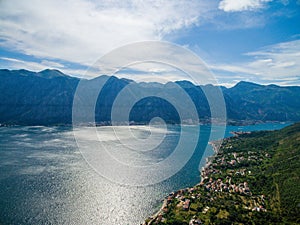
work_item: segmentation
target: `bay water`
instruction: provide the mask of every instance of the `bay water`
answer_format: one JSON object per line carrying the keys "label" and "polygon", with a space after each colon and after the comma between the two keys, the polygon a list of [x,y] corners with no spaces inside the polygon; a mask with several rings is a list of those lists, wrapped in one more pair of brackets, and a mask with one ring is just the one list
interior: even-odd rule
{"label": "bay water", "polygon": [[[212,148],[208,143],[210,134],[218,134],[225,128],[221,126],[212,128],[207,125],[201,125],[198,143],[191,156],[179,171],[162,181],[136,185],[132,182],[135,174],[122,174],[123,171],[114,170],[116,174],[120,173],[124,178],[121,183],[96,170],[84,156],[78,145],[78,139],[91,141],[90,127],[79,127],[75,128],[60,126],[47,127],[41,126],[24,126],[0,127],[0,224],[101,224],[105,225],[116,224],[128,224],[133,225],[142,223],[145,219],[159,209],[163,199],[170,192],[197,184],[200,180],[200,168],[204,165],[206,157],[213,154]],[[179,143],[182,127],[174,125],[168,127],[168,131],[160,145],[152,151],[143,152],[135,151],[123,151],[118,140],[114,138],[116,130],[129,143],[135,143],[122,127],[114,127],[114,134],[105,127],[98,127],[97,132],[105,143],[106,149],[121,161],[134,164],[145,161],[153,163],[159,162],[170,155]],[[248,131],[281,129],[289,124],[283,123],[270,123],[248,126],[226,126],[224,137],[232,136],[230,131]],[[145,126],[131,126],[137,136],[149,135],[149,128]],[[194,134],[196,127],[190,126],[185,128],[186,135]],[[144,172],[143,176],[150,178],[154,176],[153,171]],[[184,144],[186,149],[192,148],[191,143],[187,140]],[[150,144],[145,141],[143,148]]]}

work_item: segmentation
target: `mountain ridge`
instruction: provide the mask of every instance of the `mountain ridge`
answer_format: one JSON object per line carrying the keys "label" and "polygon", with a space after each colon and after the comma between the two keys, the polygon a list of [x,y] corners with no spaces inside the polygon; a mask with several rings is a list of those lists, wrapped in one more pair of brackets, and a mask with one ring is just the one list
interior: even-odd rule
{"label": "mountain ridge", "polygon": [[[119,93],[129,84],[139,93],[164,93],[174,100],[179,102],[184,100],[180,99],[179,95],[173,87],[178,86],[186,92],[194,103],[198,113],[200,121],[205,122],[210,122],[210,109],[207,100],[203,91],[205,89],[212,91],[219,90],[223,92],[227,110],[227,118],[229,123],[238,122],[238,123],[266,121],[300,121],[300,87],[296,86],[292,86],[262,85],[244,81],[239,82],[235,86],[228,88],[222,86],[204,85],[196,85],[189,81],[178,81],[162,84],[155,82],[144,82],[138,83],[132,80],[104,75],[91,79],[82,79],[70,76],[63,73],[58,70],[47,69],[39,72],[34,72],[26,70],[14,70],[0,69],[0,124],[40,125],[72,124],[72,107],[74,95],[77,87],[81,80],[88,86],[87,90],[91,89],[96,90],[100,85],[104,85],[97,99],[95,111],[95,122],[98,124],[110,125],[111,108]],[[144,99],[136,103],[135,107],[139,108],[142,112],[133,108],[129,119],[137,123],[147,123],[151,120],[150,116],[167,115],[165,118],[169,123],[179,123],[179,122],[173,107],[165,101],[149,96],[146,100]],[[89,96],[85,100],[89,103]]]}

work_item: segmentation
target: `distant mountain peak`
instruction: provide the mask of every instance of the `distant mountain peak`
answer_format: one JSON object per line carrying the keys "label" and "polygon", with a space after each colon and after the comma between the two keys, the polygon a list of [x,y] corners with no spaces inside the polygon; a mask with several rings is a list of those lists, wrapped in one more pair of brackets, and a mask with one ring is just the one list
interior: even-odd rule
{"label": "distant mountain peak", "polygon": [[174,82],[184,88],[194,88],[195,86],[191,81],[185,80],[182,80]]}
{"label": "distant mountain peak", "polygon": [[34,72],[28,70],[22,69],[18,70],[8,70],[9,72],[18,73],[19,75],[26,76],[32,75]]}
{"label": "distant mountain peak", "polygon": [[280,88],[280,86],[273,84],[269,84],[268,87],[276,88]]}
{"label": "distant mountain peak", "polygon": [[245,81],[241,81],[237,83],[234,87],[245,86],[253,86],[251,87],[255,86],[260,87],[264,85],[257,84],[252,82]]}
{"label": "distant mountain peak", "polygon": [[38,76],[45,78],[49,78],[64,77],[69,77],[69,76],[56,69],[46,69],[44,70],[43,70],[37,73],[37,77]]}

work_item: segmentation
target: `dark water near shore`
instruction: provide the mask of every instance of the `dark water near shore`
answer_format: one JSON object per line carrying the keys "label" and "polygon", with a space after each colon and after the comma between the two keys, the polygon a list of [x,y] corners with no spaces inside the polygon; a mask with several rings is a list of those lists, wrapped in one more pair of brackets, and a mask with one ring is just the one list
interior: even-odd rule
{"label": "dark water near shore", "polygon": [[[211,128],[207,126],[201,126],[199,142],[191,158],[180,171],[170,178],[160,183],[144,186],[131,186],[129,174],[127,184],[118,184],[101,176],[86,162],[78,148],[74,137],[72,128],[64,127],[0,127],[0,224],[102,224],[106,225],[115,224],[139,224],[150,215],[158,209],[164,196],[171,191],[197,184],[200,180],[199,173],[199,168],[205,162],[204,157],[212,154],[211,147],[207,145]],[[167,157],[178,143],[181,128],[177,126],[169,126],[169,131],[159,148],[151,155],[138,152],[133,153],[138,162],[139,157],[149,157],[149,161],[161,160],[161,158]],[[240,127],[236,126],[228,126],[225,133],[226,137],[230,136],[230,131],[246,131],[279,129],[289,124],[261,124],[257,125]],[[116,141],[104,128],[100,128],[99,132],[105,134],[106,145],[111,146],[122,159],[130,161],[133,156],[125,155],[123,151],[118,152],[118,146]],[[85,129],[83,139],[89,139],[89,128],[75,129],[75,133]],[[214,127],[212,133],[216,134],[221,131],[221,127]],[[187,133],[193,134],[195,127],[186,128]],[[143,135],[145,131],[143,127],[137,131],[139,135]],[[190,143],[184,143],[189,149]],[[145,174],[145,176],[153,176],[153,174]],[[126,133],[121,137],[126,138]],[[123,129],[118,127],[114,129]]]}

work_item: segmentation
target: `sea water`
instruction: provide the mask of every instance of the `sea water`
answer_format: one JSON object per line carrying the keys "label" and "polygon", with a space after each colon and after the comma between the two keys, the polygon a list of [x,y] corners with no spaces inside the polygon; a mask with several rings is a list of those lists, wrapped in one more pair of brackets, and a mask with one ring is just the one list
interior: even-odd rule
{"label": "sea water", "polygon": [[[105,225],[116,224],[140,224],[149,216],[159,209],[162,199],[170,192],[197,184],[200,180],[199,168],[205,163],[205,158],[213,153],[211,148],[208,144],[210,133],[217,134],[225,130],[222,126],[212,128],[204,124],[200,129],[200,133],[198,143],[191,156],[184,164],[180,170],[170,177],[157,183],[135,185],[136,174],[122,174],[124,178],[121,183],[111,177],[105,176],[105,171],[97,171],[87,160],[78,145],[78,141],[85,141],[91,143],[96,140],[90,140],[92,136],[92,127],[60,127],[28,126],[0,127],[0,224],[101,224]],[[119,160],[132,166],[147,162],[154,164],[169,156],[177,145],[182,134],[182,126],[169,126],[162,142],[152,151],[136,151],[138,148],[142,150],[152,143],[145,141],[142,147],[137,145],[134,151],[125,151],[122,144],[121,139],[134,144],[134,137],[149,137],[149,126],[133,126],[129,129],[134,130],[135,136],[130,135],[121,127],[114,127],[114,133],[106,127],[98,127],[97,131],[105,145],[106,150]],[[230,131],[247,131],[279,129],[289,124],[261,124],[249,126],[226,126],[224,137],[231,136]],[[185,135],[194,134],[198,127],[189,126],[185,128]],[[150,178],[156,175],[150,170],[142,175]],[[184,145],[187,150],[193,147],[187,139]],[[125,171],[114,171],[120,174]],[[115,131],[119,136],[115,139]],[[152,130],[153,134],[160,131]],[[152,142],[156,141],[155,137]]]}

